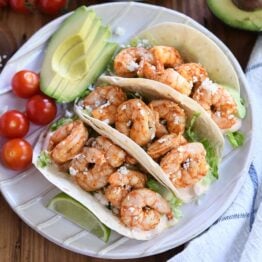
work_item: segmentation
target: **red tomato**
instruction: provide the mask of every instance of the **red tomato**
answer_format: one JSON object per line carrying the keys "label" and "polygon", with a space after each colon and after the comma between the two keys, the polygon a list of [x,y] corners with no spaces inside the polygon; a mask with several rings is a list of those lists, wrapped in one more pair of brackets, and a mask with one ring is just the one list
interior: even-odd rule
{"label": "red tomato", "polygon": [[55,118],[57,111],[56,105],[54,101],[50,98],[46,96],[42,95],[36,95],[31,98],[28,101],[26,105],[26,113],[30,120],[34,123],[40,125],[45,125],[49,123]]}
{"label": "red tomato", "polygon": [[12,81],[12,89],[14,94],[19,97],[24,98],[29,98],[38,93],[39,93],[40,88],[39,87],[39,75],[34,72],[27,70],[23,70],[18,72],[13,76]]}
{"label": "red tomato", "polygon": [[7,6],[8,4],[8,0],[0,0],[0,8],[3,7]]}
{"label": "red tomato", "polygon": [[65,6],[67,1],[65,0],[38,0],[38,6],[41,11],[46,14],[54,15],[60,12]]}
{"label": "red tomato", "polygon": [[35,4],[36,0],[9,0],[10,5],[13,10],[17,12],[27,14],[31,12],[35,9]]}
{"label": "red tomato", "polygon": [[3,146],[1,152],[1,158],[4,165],[9,168],[15,170],[23,170],[30,166],[32,162],[32,147],[27,141],[23,139],[18,138],[16,139],[12,139],[6,142]]}
{"label": "red tomato", "polygon": [[24,137],[27,133],[29,129],[29,121],[27,117],[22,113],[16,110],[10,110],[12,111],[8,111],[1,116],[0,119],[0,134],[8,138],[17,138]]}

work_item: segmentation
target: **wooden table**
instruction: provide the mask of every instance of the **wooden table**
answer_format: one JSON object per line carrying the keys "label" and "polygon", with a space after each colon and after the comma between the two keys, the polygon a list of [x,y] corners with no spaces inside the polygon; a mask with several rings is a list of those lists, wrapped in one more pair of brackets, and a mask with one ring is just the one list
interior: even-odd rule
{"label": "wooden table", "polygon": [[[0,193],[0,261],[5,262],[23,262],[27,261],[34,262],[47,262],[60,261],[67,262],[72,261],[76,262],[85,261],[93,261],[100,262],[106,260],[87,257],[66,250],[56,245],[45,239],[25,224],[12,210]],[[248,59],[258,34],[230,28],[221,22],[211,14],[206,5],[206,0],[175,0],[155,1],[151,1],[143,1],[145,2],[162,6],[177,10],[190,16],[206,27],[221,39],[229,48],[234,54],[240,63],[243,69],[246,67]],[[0,10],[0,29],[3,28],[11,34],[11,42],[7,47],[3,41],[0,33],[0,48],[7,48],[12,52],[21,45],[36,31],[42,26],[54,18],[37,14],[27,15],[17,14],[9,10]],[[182,250],[182,246],[164,253],[146,258],[136,259],[136,261],[165,261]],[[92,4],[106,2],[104,1],[89,1],[71,1],[69,8],[70,10],[83,3]],[[135,261],[133,260],[125,260],[128,261]]]}

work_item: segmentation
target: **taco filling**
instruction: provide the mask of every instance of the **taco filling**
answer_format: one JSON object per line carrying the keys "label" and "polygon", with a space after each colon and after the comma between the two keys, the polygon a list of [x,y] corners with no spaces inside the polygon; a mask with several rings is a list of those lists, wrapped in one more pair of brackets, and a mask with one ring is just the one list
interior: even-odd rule
{"label": "taco filling", "polygon": [[200,63],[185,62],[182,56],[176,48],[168,46],[154,46],[148,49],[141,47],[130,47],[122,49],[114,58],[114,72],[117,76],[124,77],[134,77],[145,78],[161,82],[169,86],[179,92],[190,97],[197,102],[204,108],[219,127],[221,130],[238,130],[240,125],[238,113],[238,107],[237,103],[228,90],[222,86],[211,81],[205,68]]}
{"label": "taco filling", "polygon": [[[174,224],[178,216],[178,208],[181,203],[170,191],[160,184],[153,178],[139,164],[133,157],[106,137],[98,134],[92,129],[84,124],[84,122],[78,119],[60,119],[50,127],[53,132],[49,132],[43,145],[42,151],[38,157],[38,167],[44,175],[48,166],[52,166],[63,173],[68,174],[68,178],[72,183],[91,195],[104,209],[111,211],[111,215],[118,219],[123,226],[129,229],[133,229],[143,231],[160,231],[164,228]],[[65,190],[70,195],[70,189]],[[99,217],[99,212],[93,212]],[[110,223],[104,223],[111,227]],[[77,201],[82,201],[78,197]],[[61,180],[59,183],[62,186]],[[90,207],[87,202],[87,207]],[[120,233],[123,233],[120,228]]]}
{"label": "taco filling", "polygon": [[[195,121],[198,116],[188,117],[186,111],[177,103],[169,99],[160,99],[145,97],[136,92],[130,92],[115,85],[105,85],[96,87],[93,91],[79,102],[77,107],[81,114],[101,121],[112,126],[121,133],[128,137],[138,145],[144,149],[143,154],[147,153],[152,159],[159,164],[165,177],[172,183],[172,187],[177,189],[194,191],[194,188],[198,188],[204,177],[209,174],[214,177],[213,181],[218,178],[218,166],[219,158],[216,154],[214,149],[206,138],[205,141],[196,135],[198,133],[193,131]],[[207,188],[201,190],[191,194],[196,195],[202,194]],[[208,149],[208,155],[206,148]]]}

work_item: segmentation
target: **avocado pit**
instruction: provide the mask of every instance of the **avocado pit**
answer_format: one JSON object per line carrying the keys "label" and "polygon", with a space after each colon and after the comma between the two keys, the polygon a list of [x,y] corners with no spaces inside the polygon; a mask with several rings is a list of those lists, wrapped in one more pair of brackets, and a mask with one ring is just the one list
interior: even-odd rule
{"label": "avocado pit", "polygon": [[246,11],[253,11],[257,9],[261,9],[262,7],[262,0],[232,0],[233,3],[239,8]]}

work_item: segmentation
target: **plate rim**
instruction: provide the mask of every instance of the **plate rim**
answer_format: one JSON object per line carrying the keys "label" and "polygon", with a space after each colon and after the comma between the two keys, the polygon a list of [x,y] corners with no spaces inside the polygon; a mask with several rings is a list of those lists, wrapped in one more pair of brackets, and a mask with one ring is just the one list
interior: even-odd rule
{"label": "plate rim", "polygon": [[[224,205],[217,212],[213,214],[212,219],[208,219],[209,223],[202,224],[196,234],[195,234],[189,239],[185,240],[185,239],[175,245],[170,244],[161,249],[156,250],[154,253],[149,254],[146,252],[132,256],[123,256],[117,257],[99,253],[92,254],[87,250],[82,252],[73,248],[69,245],[58,241],[36,227],[26,219],[13,207],[11,202],[3,190],[0,182],[0,190],[4,199],[15,213],[19,216],[19,218],[31,228],[45,238],[61,247],[69,250],[77,254],[79,254],[92,257],[108,259],[129,259],[141,257],[145,257],[159,254],[168,251],[189,241],[200,234],[207,229],[225,212],[235,199],[241,188],[246,178],[248,171],[248,169],[252,161],[252,155],[254,147],[254,127],[255,123],[254,119],[253,106],[250,102],[252,99],[252,94],[245,75],[238,61],[229,48],[214,34],[194,19],[176,10],[168,9],[170,8],[155,5],[137,2],[128,2],[123,1],[119,2],[112,2],[88,6],[90,8],[99,8],[110,7],[118,5],[132,5],[147,8],[156,8],[165,13],[178,15],[185,18],[192,23],[191,26],[202,32],[207,32],[207,36],[217,44],[220,49],[227,52],[227,56],[237,73],[238,80],[241,80],[244,89],[249,102],[251,127],[250,144],[244,165],[239,177],[237,180],[237,184]],[[73,12],[69,12],[51,21],[42,27],[33,34],[17,51],[10,59],[11,61],[23,46],[41,30],[45,29],[62,19],[62,21]],[[242,88],[240,88],[241,92]]]}

